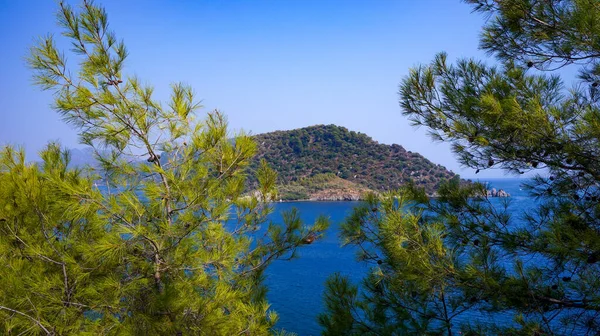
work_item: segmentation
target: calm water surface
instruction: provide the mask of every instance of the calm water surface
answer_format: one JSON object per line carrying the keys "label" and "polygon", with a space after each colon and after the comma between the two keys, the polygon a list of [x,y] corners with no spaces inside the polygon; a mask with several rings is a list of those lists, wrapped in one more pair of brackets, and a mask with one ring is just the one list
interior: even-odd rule
{"label": "calm water surface", "polygon": [[[340,225],[351,212],[361,202],[288,202],[274,204],[275,212],[269,217],[272,221],[282,223],[281,213],[294,207],[298,209],[305,224],[312,224],[319,215],[326,215],[330,220],[330,227],[323,238],[299,250],[299,258],[289,261],[276,261],[266,269],[266,284],[269,290],[268,297],[271,307],[279,314],[278,328],[304,336],[319,335],[321,330],[317,322],[317,317],[324,309],[322,296],[326,279],[332,274],[337,272],[348,277],[355,283],[359,283],[368,270],[367,266],[356,261],[355,247],[341,247],[341,242],[338,236]],[[520,185],[525,179],[485,179],[489,184],[489,188],[503,189],[511,194],[509,210],[516,214],[535,205],[534,200],[521,189]],[[474,320],[490,319],[490,317],[474,313],[470,315],[464,314],[463,319]],[[495,198],[491,201],[499,206],[503,203],[504,199]]]}
{"label": "calm water surface", "polygon": [[[278,327],[302,336],[307,335],[320,335],[320,327],[317,322],[317,316],[324,308],[322,297],[324,289],[324,284],[328,276],[336,272],[349,276],[355,283],[359,282],[368,270],[366,266],[355,261],[355,249],[350,247],[341,247],[341,242],[338,237],[339,226],[359,202],[291,202],[275,204],[275,213],[271,216],[274,221],[281,222],[281,212],[296,207],[300,212],[305,223],[312,223],[321,214],[326,215],[331,220],[331,225],[324,238],[304,248],[300,249],[299,258],[289,261],[276,261],[266,270],[266,284],[269,289],[268,298],[273,308],[279,315]],[[534,200],[521,189],[520,184],[525,180],[521,179],[485,179],[490,183],[489,188],[503,189],[511,194],[509,210],[516,214],[534,205]],[[464,315],[464,319],[488,319],[489,316],[473,314],[469,316]],[[494,198],[492,202],[500,206],[503,200]]]}

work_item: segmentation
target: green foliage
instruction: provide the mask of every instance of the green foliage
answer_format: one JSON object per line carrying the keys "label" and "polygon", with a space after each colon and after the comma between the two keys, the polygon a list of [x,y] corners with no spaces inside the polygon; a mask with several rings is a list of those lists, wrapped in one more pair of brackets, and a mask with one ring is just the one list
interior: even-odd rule
{"label": "green foliage", "polygon": [[[396,335],[399,331],[410,334],[439,334],[448,329],[454,316],[473,305],[462,293],[456,291],[454,275],[464,272],[464,266],[457,259],[459,253],[446,243],[447,232],[442,221],[424,221],[422,211],[417,207],[411,208],[416,204],[412,196],[417,196],[414,191],[406,190],[400,193],[389,193],[380,196],[372,195],[360,206],[356,208],[343,225],[341,234],[344,244],[359,245],[359,260],[372,265],[370,272],[363,282],[363,290],[359,293],[357,288],[346,279],[335,276],[328,281],[325,299],[327,311],[318,318],[320,323],[325,329],[325,334],[350,335]],[[421,198],[426,196],[419,192]]]}
{"label": "green foliage", "polygon": [[[253,170],[257,166],[260,159],[264,159],[279,172],[278,184],[280,190],[289,190],[282,195],[289,199],[308,198],[314,190],[307,190],[299,186],[297,182],[322,174],[332,174],[358,185],[357,189],[366,188],[379,192],[397,188],[412,180],[420,182],[432,194],[442,181],[456,176],[441,166],[432,163],[417,153],[408,152],[398,145],[379,144],[366,135],[333,125],[319,125],[288,131],[280,131],[257,135],[254,138],[258,145],[258,154],[251,166]],[[254,180],[250,179],[250,188],[254,188]]]}
{"label": "green foliage", "polygon": [[[463,334],[538,335],[600,334],[600,233],[599,208],[600,106],[598,100],[600,6],[596,1],[469,0],[475,10],[490,15],[482,36],[482,47],[502,61],[500,66],[489,66],[474,60],[460,60],[450,65],[445,54],[439,54],[431,64],[413,69],[400,85],[400,102],[405,114],[417,125],[427,127],[434,139],[449,142],[462,164],[475,169],[500,168],[516,174],[533,171],[540,173],[526,184],[527,191],[538,199],[537,207],[530,211],[510,215],[506,207],[493,206],[484,196],[483,187],[450,181],[438,189],[439,198],[430,200],[414,188],[384,197],[372,198],[349,217],[341,232],[346,243],[361,246],[360,259],[374,266],[360,289],[335,277],[329,282],[326,297],[327,311],[319,318],[327,333],[358,334],[386,335],[409,334],[453,334],[461,330]],[[579,64],[581,84],[567,91],[558,76],[539,73],[568,64]],[[513,323],[496,324],[463,318],[488,313],[513,317]],[[397,206],[391,200],[392,196],[400,197]]]}
{"label": "green foliage", "polygon": [[[180,84],[172,85],[171,101],[164,107],[152,97],[153,89],[126,75],[123,67],[127,54],[124,44],[109,30],[106,12],[89,1],[84,1],[79,11],[61,2],[58,20],[72,47],[73,64],[57,48],[53,37],[42,38],[32,49],[28,60],[38,85],[55,93],[55,109],[78,130],[82,143],[92,147],[99,162],[98,168],[69,169],[69,152],[52,143],[41,152],[41,164],[26,164],[23,151],[5,147],[0,152],[0,262],[0,333],[8,335],[232,335],[236,334],[257,335],[273,333],[277,315],[269,309],[262,280],[264,269],[276,258],[291,258],[307,236],[317,237],[327,228],[327,221],[321,218],[311,227],[303,225],[296,211],[284,215],[284,224],[265,223],[272,210],[268,202],[276,197],[276,173],[263,161],[256,170],[257,192],[251,196],[243,196],[250,160],[256,152],[255,142],[245,134],[235,135],[232,142],[224,117],[216,111],[208,114],[204,120],[196,121],[194,112],[200,107],[190,87]],[[265,224],[264,234],[253,233]]]}
{"label": "green foliage", "polygon": [[352,194],[360,195],[368,192],[368,189],[349,181],[344,180],[332,173],[325,173],[323,174],[319,174],[309,177],[303,177],[291,183],[279,186],[278,188],[281,200],[288,200],[309,199],[313,197],[319,198],[323,193],[332,196],[338,195],[342,197]]}

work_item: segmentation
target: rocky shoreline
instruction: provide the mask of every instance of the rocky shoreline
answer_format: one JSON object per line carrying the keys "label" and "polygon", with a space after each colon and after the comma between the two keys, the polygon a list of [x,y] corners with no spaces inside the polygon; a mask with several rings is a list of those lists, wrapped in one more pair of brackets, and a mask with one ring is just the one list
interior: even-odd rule
{"label": "rocky shoreline", "polygon": [[362,196],[363,192],[358,190],[342,190],[344,191],[336,190],[322,190],[312,195],[309,199],[311,201],[359,201],[363,199]]}
{"label": "rocky shoreline", "polygon": [[[336,190],[324,190],[320,192],[312,195],[308,198],[300,199],[288,199],[284,200],[280,199],[279,202],[331,202],[356,201],[360,201],[364,200],[360,192],[350,191],[344,192],[340,192]],[[486,197],[493,198],[501,198],[512,197],[509,193],[502,189],[496,189],[487,190]],[[435,195],[428,195],[432,198],[436,198],[438,196],[434,194]]]}

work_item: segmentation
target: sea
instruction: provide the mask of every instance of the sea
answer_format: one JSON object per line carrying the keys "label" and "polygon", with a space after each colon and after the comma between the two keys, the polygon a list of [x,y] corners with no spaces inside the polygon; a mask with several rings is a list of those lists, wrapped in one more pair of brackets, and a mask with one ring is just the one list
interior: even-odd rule
{"label": "sea", "polygon": [[[281,202],[273,203],[274,211],[270,216],[269,221],[282,223],[282,213],[296,207],[303,222],[308,225],[313,223],[319,216],[323,215],[329,218],[330,225],[323,238],[299,249],[297,258],[290,260],[276,260],[265,270],[265,284],[268,289],[267,297],[271,309],[277,313],[279,317],[275,328],[302,336],[321,335],[321,328],[317,321],[318,315],[324,311],[323,295],[326,281],[329,276],[336,273],[346,276],[354,283],[358,284],[368,271],[368,266],[356,260],[356,249],[351,246],[343,246],[339,237],[340,226],[351,212],[361,202],[314,202],[301,201],[297,202]],[[510,194],[510,198],[492,198],[491,203],[502,208],[505,202],[509,203],[508,210],[515,215],[513,219],[519,220],[518,214],[535,207],[536,201],[523,190],[522,184],[528,180],[521,178],[497,178],[477,181],[486,184],[488,189],[502,189]],[[504,320],[509,324],[513,315],[491,317],[474,312],[470,315],[466,313],[457,320],[484,321],[491,318]],[[103,186],[98,187],[104,191]]]}
{"label": "sea", "polygon": [[[332,274],[336,272],[349,277],[354,283],[359,283],[368,271],[368,267],[356,261],[356,249],[348,246],[343,247],[339,235],[339,226],[360,202],[286,202],[274,204],[275,211],[270,218],[275,222],[281,222],[281,212],[297,207],[305,224],[313,223],[319,215],[327,215],[331,224],[324,237],[300,249],[298,258],[287,261],[277,260],[267,268],[266,275],[267,295],[272,309],[278,313],[279,317],[276,327],[302,336],[321,335],[321,328],[317,321],[318,314],[324,311],[323,293],[326,279]],[[515,220],[519,221],[519,213],[534,207],[536,202],[521,186],[526,180],[522,178],[498,178],[478,181],[488,184],[488,189],[502,189],[512,195],[507,199],[493,198],[492,203],[497,207],[503,206],[506,200],[509,204],[508,209],[514,216]],[[491,317],[473,313],[473,317],[463,313],[463,319],[483,321]]]}

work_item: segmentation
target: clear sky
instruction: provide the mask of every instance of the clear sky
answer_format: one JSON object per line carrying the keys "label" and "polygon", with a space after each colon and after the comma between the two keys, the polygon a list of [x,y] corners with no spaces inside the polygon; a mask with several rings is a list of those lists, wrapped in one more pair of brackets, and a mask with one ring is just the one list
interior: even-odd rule
{"label": "clear sky", "polygon": [[[226,114],[233,130],[243,129],[254,134],[321,124],[337,124],[367,134],[383,144],[397,143],[466,177],[475,177],[473,170],[461,169],[446,144],[432,143],[424,129],[416,129],[402,116],[398,101],[398,84],[412,66],[431,61],[437,52],[446,51],[451,59],[462,57],[486,58],[478,48],[478,37],[485,18],[471,12],[471,8],[458,0],[367,0],[203,1],[105,0],[96,2],[107,8],[111,28],[125,41],[130,53],[125,70],[156,86],[157,98],[166,98],[170,83],[181,81],[193,86],[206,111],[217,108]],[[55,23],[56,2],[49,0],[0,0],[0,143],[24,145],[29,155],[36,153],[50,140],[59,140],[68,147],[79,147],[75,130],[64,124],[50,106],[53,96],[32,85],[31,74],[23,60],[35,38],[51,32],[60,38]],[[503,172],[497,170],[479,173],[478,177],[503,177]]]}

